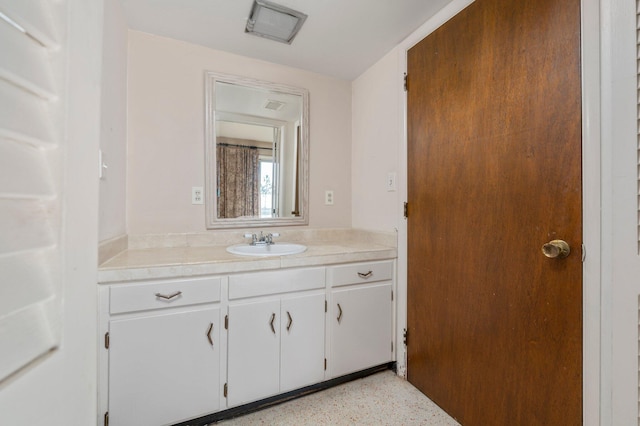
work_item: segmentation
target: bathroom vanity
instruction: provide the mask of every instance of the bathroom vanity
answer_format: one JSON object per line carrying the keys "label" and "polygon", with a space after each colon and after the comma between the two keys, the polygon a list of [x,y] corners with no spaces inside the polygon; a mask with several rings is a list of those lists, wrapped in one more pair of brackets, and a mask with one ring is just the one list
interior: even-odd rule
{"label": "bathroom vanity", "polygon": [[130,249],[102,265],[99,272],[100,322],[100,365],[99,424],[122,425],[169,425],[200,418],[317,384],[395,360],[394,337],[395,246],[364,241],[343,240],[310,244],[306,252],[290,256],[255,258],[231,255],[221,246],[185,246],[158,248]]}

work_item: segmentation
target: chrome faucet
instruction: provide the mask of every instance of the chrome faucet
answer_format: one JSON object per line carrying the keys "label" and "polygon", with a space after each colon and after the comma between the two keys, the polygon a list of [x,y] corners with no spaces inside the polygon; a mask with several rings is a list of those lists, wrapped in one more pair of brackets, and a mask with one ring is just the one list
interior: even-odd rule
{"label": "chrome faucet", "polygon": [[250,234],[245,234],[244,237],[253,239],[250,245],[269,245],[274,244],[273,237],[277,237],[281,234],[277,233],[268,233],[265,235],[261,230],[259,237],[256,233]]}

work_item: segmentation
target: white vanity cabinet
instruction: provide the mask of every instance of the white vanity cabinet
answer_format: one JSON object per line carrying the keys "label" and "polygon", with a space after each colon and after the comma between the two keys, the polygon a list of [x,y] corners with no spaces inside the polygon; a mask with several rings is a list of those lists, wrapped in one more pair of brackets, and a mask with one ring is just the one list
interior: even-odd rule
{"label": "white vanity cabinet", "polygon": [[325,315],[325,267],[240,274],[229,277],[227,396],[228,407],[232,407],[324,381]]}
{"label": "white vanity cabinet", "polygon": [[280,392],[285,392],[324,381],[325,337],[325,305],[326,297],[324,292],[285,297],[281,301],[281,346],[280,369]]}
{"label": "white vanity cabinet", "polygon": [[213,414],[217,412],[306,387],[392,361],[394,259],[369,262],[281,269],[216,276],[105,284],[100,286],[100,328],[104,338],[99,353],[100,362],[99,425],[107,424],[111,426],[170,425]]}
{"label": "white vanity cabinet", "polygon": [[108,328],[103,350],[107,350],[108,376],[108,423],[113,426],[134,425],[169,425],[220,410],[220,392],[221,310],[220,305],[221,283],[219,278],[200,278],[147,283],[115,285],[104,289],[103,295],[109,311]]}
{"label": "white vanity cabinet", "polygon": [[329,359],[331,377],[337,377],[389,362],[393,359],[392,327],[393,283],[394,261],[389,261],[333,266],[327,268],[327,281],[330,287],[331,306],[329,319],[331,355]]}

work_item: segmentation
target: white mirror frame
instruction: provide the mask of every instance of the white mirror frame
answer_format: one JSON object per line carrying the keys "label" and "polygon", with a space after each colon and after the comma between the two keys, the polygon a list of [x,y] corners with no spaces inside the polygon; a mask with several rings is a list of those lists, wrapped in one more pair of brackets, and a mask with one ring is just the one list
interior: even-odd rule
{"label": "white mirror frame", "polygon": [[[256,227],[301,225],[308,225],[309,221],[308,207],[309,171],[309,93],[307,89],[260,80],[209,71],[205,71],[205,78],[205,217],[207,229],[218,229]],[[300,139],[299,168],[299,216],[293,217],[265,218],[218,218],[217,210],[216,153],[216,129],[215,82],[221,82],[276,92],[302,96],[302,110]]]}

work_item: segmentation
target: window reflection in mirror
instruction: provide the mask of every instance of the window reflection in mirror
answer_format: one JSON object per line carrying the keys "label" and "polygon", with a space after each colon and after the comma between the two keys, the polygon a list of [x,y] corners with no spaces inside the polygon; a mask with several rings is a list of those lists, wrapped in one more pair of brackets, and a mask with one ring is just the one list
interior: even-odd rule
{"label": "window reflection in mirror", "polygon": [[207,160],[206,164],[207,188],[207,227],[212,228],[222,228],[255,226],[307,224],[308,152],[308,92],[302,89],[260,81],[208,72],[206,76],[207,96]]}

